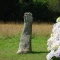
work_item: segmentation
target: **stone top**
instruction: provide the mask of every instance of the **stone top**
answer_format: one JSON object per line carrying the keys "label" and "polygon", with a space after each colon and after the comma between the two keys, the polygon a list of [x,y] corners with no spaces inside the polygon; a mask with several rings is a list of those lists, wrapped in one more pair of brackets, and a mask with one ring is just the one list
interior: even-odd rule
{"label": "stone top", "polygon": [[32,13],[28,12],[27,12],[25,13],[24,14],[24,22],[32,22],[33,20]]}

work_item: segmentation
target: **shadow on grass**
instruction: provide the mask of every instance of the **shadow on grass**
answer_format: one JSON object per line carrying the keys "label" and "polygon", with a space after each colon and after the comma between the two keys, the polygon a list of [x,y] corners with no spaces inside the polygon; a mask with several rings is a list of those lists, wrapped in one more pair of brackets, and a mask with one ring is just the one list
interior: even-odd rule
{"label": "shadow on grass", "polygon": [[18,54],[45,54],[49,52],[45,51],[41,51],[39,52],[35,51],[31,51],[33,52],[21,53]]}
{"label": "shadow on grass", "polygon": [[38,51],[33,51],[29,53],[36,54],[47,53],[49,53],[47,51],[43,51],[37,52]]}

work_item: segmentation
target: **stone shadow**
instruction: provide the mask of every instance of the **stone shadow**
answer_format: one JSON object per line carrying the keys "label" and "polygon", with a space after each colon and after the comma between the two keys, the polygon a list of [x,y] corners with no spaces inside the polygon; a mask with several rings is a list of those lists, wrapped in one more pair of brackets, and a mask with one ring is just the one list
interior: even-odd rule
{"label": "stone shadow", "polygon": [[37,52],[38,51],[33,51],[30,53],[35,54],[45,53],[49,53],[47,51],[43,51]]}

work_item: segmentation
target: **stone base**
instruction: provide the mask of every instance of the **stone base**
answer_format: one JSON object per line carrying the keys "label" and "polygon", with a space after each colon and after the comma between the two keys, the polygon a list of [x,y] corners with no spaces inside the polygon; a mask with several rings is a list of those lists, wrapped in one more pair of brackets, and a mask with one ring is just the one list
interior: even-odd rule
{"label": "stone base", "polygon": [[23,51],[19,50],[18,49],[17,54],[21,54],[30,53],[30,51]]}

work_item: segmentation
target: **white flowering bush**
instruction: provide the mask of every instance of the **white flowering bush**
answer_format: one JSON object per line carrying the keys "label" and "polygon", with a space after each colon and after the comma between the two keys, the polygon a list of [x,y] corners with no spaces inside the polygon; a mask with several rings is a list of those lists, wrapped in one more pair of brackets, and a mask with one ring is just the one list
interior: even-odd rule
{"label": "white flowering bush", "polygon": [[46,57],[47,59],[48,60],[60,60],[60,17],[58,17],[55,24],[53,26],[52,33],[50,37],[47,42],[48,49],[47,47],[48,51],[50,51],[50,53],[48,53]]}

